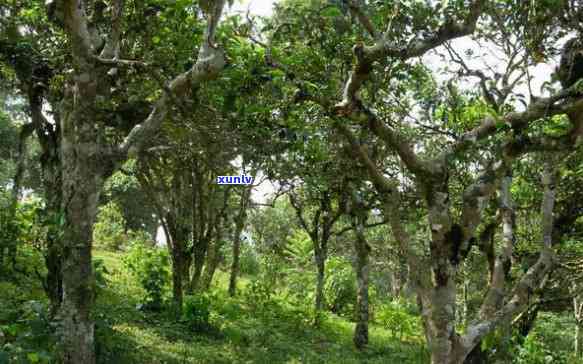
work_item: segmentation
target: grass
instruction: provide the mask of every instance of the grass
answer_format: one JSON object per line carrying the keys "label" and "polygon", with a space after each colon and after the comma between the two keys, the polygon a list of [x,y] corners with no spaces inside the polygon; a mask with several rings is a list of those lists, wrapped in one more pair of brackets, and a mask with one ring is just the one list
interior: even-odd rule
{"label": "grass", "polygon": [[[310,307],[311,301],[295,306],[279,295],[260,304],[246,295],[250,280],[243,277],[240,285],[242,294],[234,299],[227,296],[228,274],[218,271],[211,297],[211,329],[204,332],[194,332],[184,322],[178,321],[168,311],[159,313],[145,312],[138,309],[145,292],[123,266],[123,254],[99,250],[93,253],[95,258],[101,260],[106,269],[106,286],[98,288],[94,316],[96,327],[96,346],[98,363],[119,364],[254,363],[279,364],[284,363],[355,363],[429,363],[419,327],[413,330],[416,336],[406,336],[401,340],[396,339],[393,332],[375,324],[370,325],[370,344],[365,351],[356,351],[352,342],[353,324],[344,318],[330,314],[326,316],[320,328],[314,328],[304,307]],[[0,363],[51,363],[56,339],[44,313],[37,307],[46,307],[47,301],[37,276],[29,269],[43,265],[39,256],[24,255],[18,266],[21,273],[10,275],[14,278],[0,280]],[[517,363],[541,363],[549,357],[558,363],[581,363],[572,357],[572,333],[574,325],[572,314],[568,312],[560,314],[542,312],[539,316],[529,344],[520,349],[520,358],[512,358]]]}
{"label": "grass", "polygon": [[[244,298],[229,298],[226,293],[227,275],[218,271],[213,296],[211,322],[216,329],[206,333],[195,333],[186,326],[163,313],[145,313],[137,309],[142,292],[124,270],[120,254],[103,251],[94,251],[95,259],[102,259],[107,270],[108,286],[99,292],[96,305],[96,331],[100,363],[138,363],[143,364],[166,363],[176,364],[183,363],[264,363],[268,364],[283,363],[426,363],[428,359],[419,338],[411,338],[402,342],[393,339],[388,331],[372,325],[369,348],[363,351],[357,351],[352,343],[353,324],[338,316],[328,315],[320,328],[314,328],[306,319],[306,315],[284,301],[279,301],[271,310],[250,306]],[[243,291],[246,282],[243,278],[241,286]]]}

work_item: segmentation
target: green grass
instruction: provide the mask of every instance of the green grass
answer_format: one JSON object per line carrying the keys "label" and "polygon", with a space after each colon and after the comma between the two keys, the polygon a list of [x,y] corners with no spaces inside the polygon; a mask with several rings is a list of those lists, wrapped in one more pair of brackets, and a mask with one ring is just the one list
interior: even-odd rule
{"label": "green grass", "polygon": [[[388,331],[372,325],[369,348],[361,352],[357,351],[352,343],[353,324],[340,317],[329,315],[319,329],[314,328],[301,312],[280,299],[274,309],[262,310],[249,306],[243,297],[232,299],[226,296],[227,274],[218,271],[215,282],[213,309],[211,322],[216,329],[208,333],[195,333],[183,324],[171,318],[168,314],[143,313],[137,309],[142,291],[126,273],[121,262],[121,254],[97,250],[94,254],[96,259],[102,259],[107,269],[108,287],[98,293],[96,312],[98,352],[100,363],[176,363],[270,363],[424,363],[428,361],[420,338],[410,338],[402,342],[393,339]],[[242,278],[241,292],[247,282]]]}

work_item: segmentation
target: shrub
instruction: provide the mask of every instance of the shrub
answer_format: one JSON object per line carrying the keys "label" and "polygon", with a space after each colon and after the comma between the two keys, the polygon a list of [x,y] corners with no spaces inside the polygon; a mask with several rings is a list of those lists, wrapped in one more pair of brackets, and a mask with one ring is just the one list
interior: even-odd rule
{"label": "shrub", "polygon": [[406,336],[415,336],[421,332],[420,319],[417,315],[412,314],[405,303],[399,300],[398,300],[385,304],[379,307],[376,312],[376,320],[387,329],[391,332],[392,337],[401,340]]}
{"label": "shrub", "polygon": [[522,346],[518,347],[514,361],[516,364],[539,364],[556,363],[558,362],[554,356],[553,350],[548,348],[537,334],[534,333],[527,336]]}
{"label": "shrub", "polygon": [[200,332],[201,331],[208,331],[210,325],[211,301],[207,294],[203,293],[195,295],[189,295],[184,298],[183,311],[182,319],[192,330]]}
{"label": "shrub", "polygon": [[123,258],[124,263],[127,268],[136,278],[146,293],[144,299],[144,303],[143,308],[156,311],[162,309],[163,298],[166,291],[170,275],[168,253],[164,250],[144,246],[140,244],[133,244],[129,250],[127,255]]}
{"label": "shrub", "polygon": [[256,253],[250,245],[243,242],[241,245],[240,268],[241,274],[249,275],[253,276],[258,274],[260,270],[260,263]]}
{"label": "shrub", "polygon": [[95,280],[95,293],[98,294],[107,287],[108,281],[105,275],[109,273],[102,259],[94,259],[92,262]]}
{"label": "shrub", "polygon": [[352,266],[348,260],[340,257],[331,257],[328,261],[326,267],[326,282],[324,288],[325,299],[330,310],[335,313],[347,317],[353,317],[354,313],[354,305],[356,301],[357,292],[355,278],[355,273]]}
{"label": "shrub", "polygon": [[43,303],[38,301],[28,301],[18,307],[17,311],[18,319],[14,320],[10,323],[5,325],[0,325],[0,363],[51,363],[54,355],[55,338],[52,334],[53,329],[49,318],[47,306]]}
{"label": "shrub", "polygon": [[269,305],[271,298],[274,293],[273,287],[269,283],[264,280],[260,279],[253,279],[247,286],[244,292],[244,296],[248,304],[255,310],[260,310]]}
{"label": "shrub", "polygon": [[119,207],[113,201],[108,203],[100,208],[94,228],[93,238],[96,246],[100,246],[109,250],[119,250],[127,242],[128,238],[125,232],[125,220]]}
{"label": "shrub", "polygon": [[127,237],[128,239],[128,246],[139,245],[150,247],[156,247],[156,243],[152,237],[149,233],[143,230],[138,230],[136,231],[130,230]]}

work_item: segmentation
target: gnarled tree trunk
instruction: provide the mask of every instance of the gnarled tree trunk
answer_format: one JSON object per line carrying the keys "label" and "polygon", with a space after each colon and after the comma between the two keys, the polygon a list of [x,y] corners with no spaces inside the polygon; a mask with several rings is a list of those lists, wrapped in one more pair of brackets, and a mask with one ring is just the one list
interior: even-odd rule
{"label": "gnarled tree trunk", "polygon": [[[63,301],[59,313],[63,355],[63,362],[67,364],[95,363],[94,338],[94,324],[91,318],[91,311],[94,299],[94,281],[91,258],[93,227],[96,215],[100,191],[104,180],[103,161],[101,157],[96,151],[100,150],[91,120],[87,120],[90,115],[91,105],[87,105],[82,101],[85,95],[77,93],[78,106],[68,113],[68,118],[64,121],[62,147],[63,211],[65,211],[65,219],[63,249]],[[91,90],[93,77],[84,74],[79,77],[87,77],[90,81],[82,85],[87,90]]]}

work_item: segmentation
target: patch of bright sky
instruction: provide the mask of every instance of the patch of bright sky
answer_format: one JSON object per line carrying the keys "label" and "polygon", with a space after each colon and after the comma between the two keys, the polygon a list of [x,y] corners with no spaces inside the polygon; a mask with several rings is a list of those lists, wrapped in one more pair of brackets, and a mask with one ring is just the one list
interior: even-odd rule
{"label": "patch of bright sky", "polygon": [[253,15],[266,16],[270,16],[272,13],[272,7],[275,2],[272,0],[235,0],[235,1],[232,7],[230,7],[229,12],[240,12],[245,13],[248,11]]}

